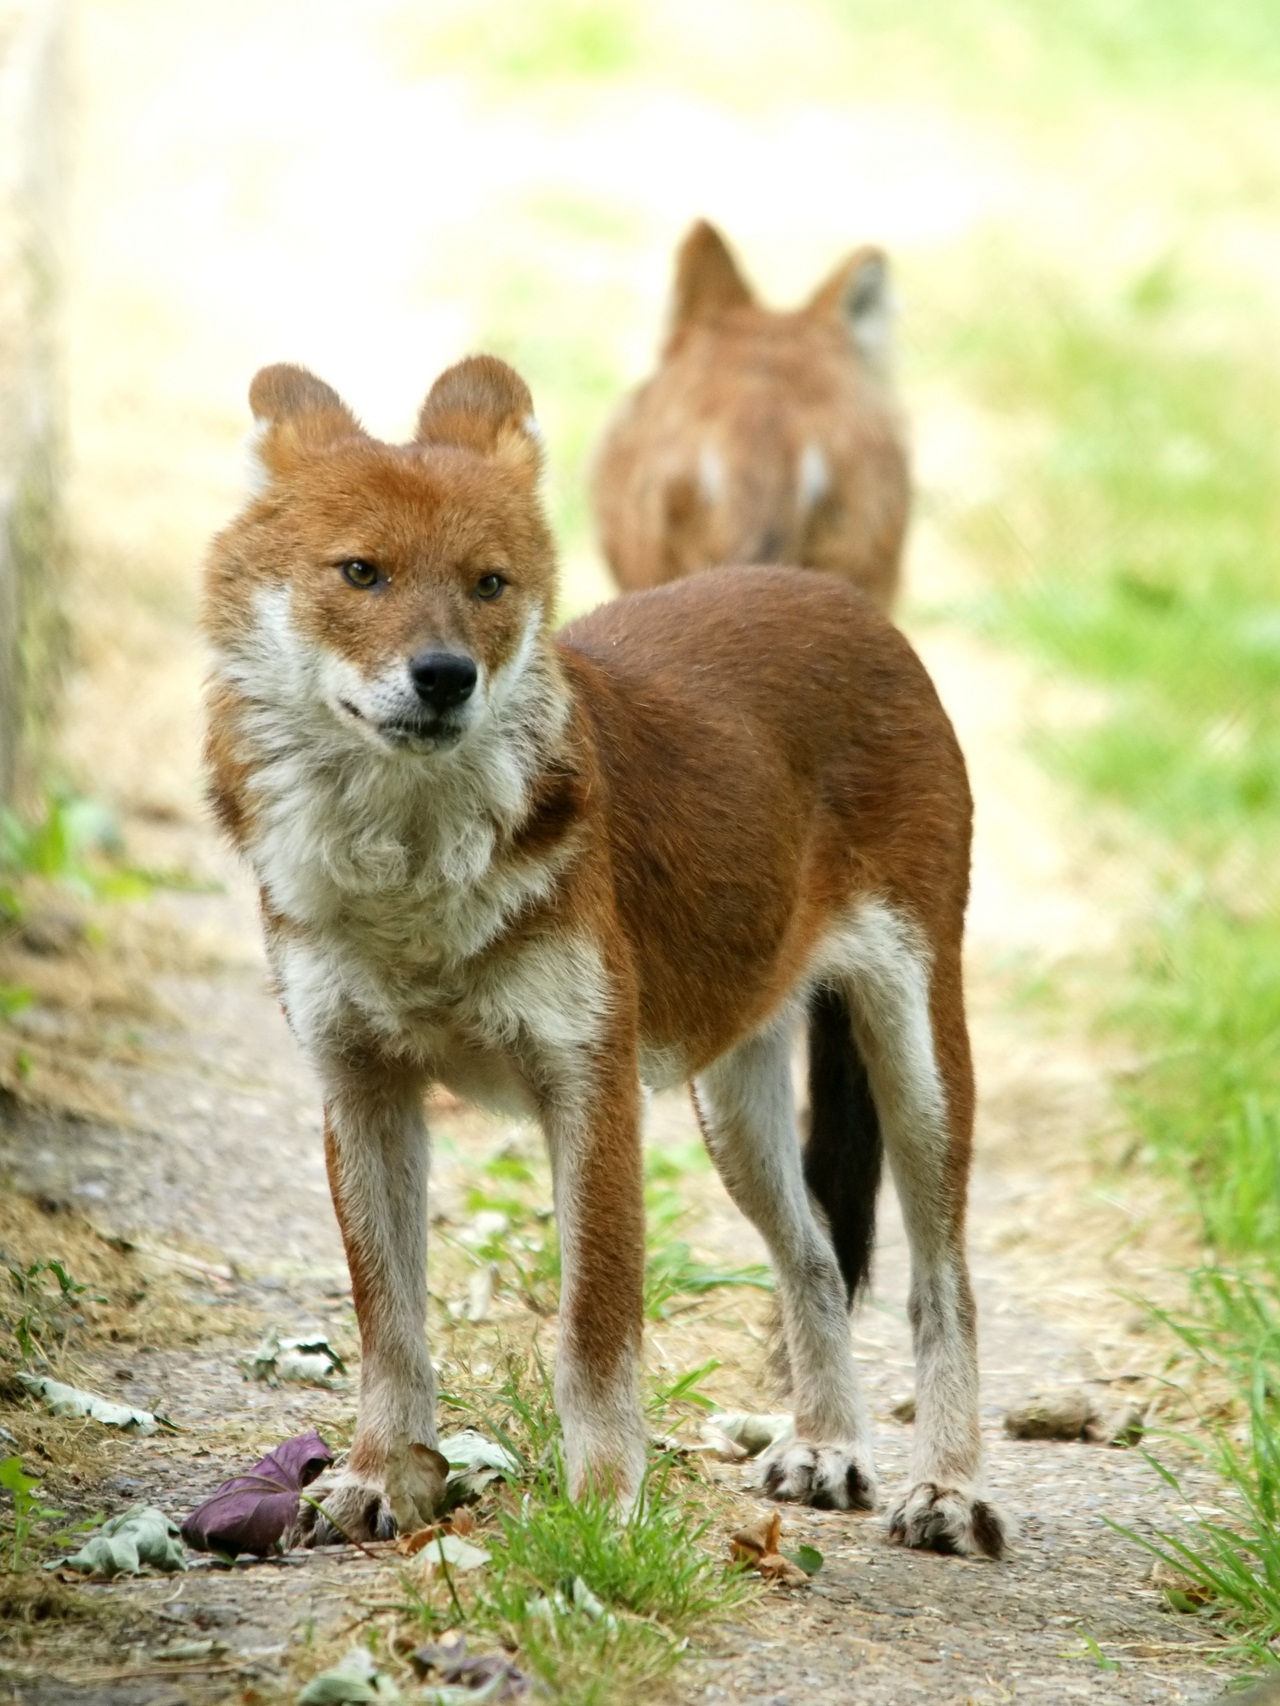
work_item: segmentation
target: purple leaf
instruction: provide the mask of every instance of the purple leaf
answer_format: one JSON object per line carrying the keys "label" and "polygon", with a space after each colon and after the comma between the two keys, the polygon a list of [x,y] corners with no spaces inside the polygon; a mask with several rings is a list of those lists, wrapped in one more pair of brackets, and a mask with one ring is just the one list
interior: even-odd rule
{"label": "purple leaf", "polygon": [[225,1482],[185,1520],[181,1529],[182,1537],[193,1549],[219,1552],[232,1556],[245,1552],[263,1556],[274,1550],[298,1514],[301,1493],[333,1460],[333,1454],[315,1429],[285,1441],[250,1470]]}

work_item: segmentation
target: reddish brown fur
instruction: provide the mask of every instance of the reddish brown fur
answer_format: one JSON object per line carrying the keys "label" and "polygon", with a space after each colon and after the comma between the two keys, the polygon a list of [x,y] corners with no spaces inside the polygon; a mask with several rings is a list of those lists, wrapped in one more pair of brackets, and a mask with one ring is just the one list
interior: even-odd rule
{"label": "reddish brown fur", "polygon": [[[678,257],[672,326],[657,371],[620,409],[601,442],[592,489],[602,549],[623,590],[652,587],[711,566],[752,562],[798,564],[839,575],[864,589],[884,610],[896,594],[909,501],[909,477],[902,422],[884,370],[883,351],[857,328],[884,337],[883,256],[875,249],[860,249],[843,263],[802,309],[774,313],[757,303],[718,231],[700,221],[686,237]],[[805,502],[802,469],[807,445],[820,451],[827,473],[826,490]]]}
{"label": "reddish brown fur", "polygon": [[843,587],[795,570],[739,569],[702,577],[685,589],[609,604],[566,629],[559,643],[579,702],[587,705],[605,777],[604,815],[618,910],[638,973],[641,1033],[657,1047],[684,1041],[695,1074],[756,1025],[792,984],[833,913],[858,893],[878,892],[902,904],[936,945],[960,938],[968,881],[968,797],[962,760],[928,679],[906,642]]}
{"label": "reddish brown fur", "polygon": [[[409,447],[373,442],[329,389],[298,370],[270,369],[254,383],[270,485],[213,545],[204,624],[222,661],[209,700],[208,762],[221,821],[263,875],[264,924],[288,1010],[326,1085],[328,1173],[350,1263],[365,1360],[361,1421],[349,1474],[390,1488],[407,1449],[435,1444],[429,1423],[403,1421],[400,1388],[420,1341],[404,1334],[422,1283],[409,1232],[391,1222],[424,1181],[413,1136],[422,1090],[501,1066],[525,1087],[548,1132],[563,1230],[562,1395],[575,1486],[593,1480],[635,1493],[639,1414],[626,1385],[641,1338],[643,1219],[639,1132],[640,1055],[669,1057],[691,1078],[758,1031],[802,989],[817,952],[872,897],[915,931],[932,960],[931,1011],[948,1118],[943,1239],[960,1263],[973,1096],[960,981],[960,947],[968,878],[970,803],[962,758],[936,694],[906,641],[849,585],[797,569],[744,568],[712,573],[605,607],[553,638],[553,552],[538,500],[527,390],[502,364],[481,357],[438,380]],[[509,700],[528,777],[519,810],[486,819],[494,840],[483,880],[516,878],[555,857],[554,880],[516,905],[497,931],[460,959],[440,940],[453,1005],[406,1011],[399,1032],[343,980],[352,954],[383,938],[379,891],[353,890],[365,934],[341,934],[345,917],[290,881],[309,849],[272,803],[273,775],[296,766],[299,812],[330,772],[305,769],[316,743],[334,742],[332,761],[401,777],[428,816],[451,761],[443,750],[386,759],[368,717],[317,685],[293,749],[289,705],[258,653],[271,645],[358,683],[397,674],[422,647],[445,644],[476,659],[490,685],[519,664]],[[502,990],[530,953],[586,943],[600,968],[603,999],[580,1046],[542,1047],[536,1010],[486,1055],[476,1019],[453,1019],[470,990]],[[383,971],[393,981],[416,920],[396,889],[387,888]],[[386,584],[356,592],[340,571],[349,557],[377,563]],[[498,567],[507,585],[492,603],[475,590]],[[315,997],[315,964],[330,966],[333,996]],[[426,990],[439,973],[426,945],[416,946]],[[287,589],[285,616],[268,602]]]}

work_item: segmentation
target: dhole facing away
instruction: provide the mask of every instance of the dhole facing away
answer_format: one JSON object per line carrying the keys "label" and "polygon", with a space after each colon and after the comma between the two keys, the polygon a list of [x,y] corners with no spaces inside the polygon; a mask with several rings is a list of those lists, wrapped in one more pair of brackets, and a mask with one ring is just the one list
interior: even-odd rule
{"label": "dhole facing away", "polygon": [[[867,1271],[882,1146],[895,1173],[911,1243],[919,1396],[911,1482],[889,1521],[905,1544],[998,1555],[1003,1526],[981,1495],[974,1313],[963,1242],[973,1091],[961,986],[961,937],[968,876],[970,805],[962,757],[929,680],[905,641],[849,586],[805,571],[751,568],[711,574],[612,604],[554,635],[555,560],[538,496],[539,448],[528,389],[509,367],[482,356],[449,369],[429,392],[411,445],[373,441],[331,389],[297,367],[266,368],[251,386],[261,490],[212,546],[203,615],[216,660],[208,692],[207,764],[220,821],[257,870],[268,953],[289,1020],[323,1083],[329,1180],[350,1266],[362,1351],[358,1428],[346,1465],[323,1493],[325,1511],[346,1535],[380,1535],[430,1519],[444,1490],[424,1323],[428,1146],[423,1093],[431,1084],[541,1120],[550,1152],[563,1270],[556,1392],[572,1485],[637,1496],[647,1453],[639,1390],[644,1242],[640,1129],[641,1087],[692,1082],[710,1150],[732,1196],[766,1237],[776,1270],[797,1433],[762,1465],[768,1493],[825,1507],[872,1508],[877,1496],[869,1426],[851,1354],[848,1308]],[[802,1152],[788,1066],[795,1025],[809,1022],[812,1126]]]}
{"label": "dhole facing away", "polygon": [[721,235],[701,221],[688,233],[678,254],[670,328],[657,371],[621,408],[604,435],[594,474],[594,502],[603,552],[624,591],[652,587],[711,566],[760,563],[801,565],[834,573],[860,587],[885,611],[894,599],[909,504],[909,474],[902,422],[889,383],[890,306],[884,255],[871,247],[854,252],[797,312],[773,312],[758,304]]}

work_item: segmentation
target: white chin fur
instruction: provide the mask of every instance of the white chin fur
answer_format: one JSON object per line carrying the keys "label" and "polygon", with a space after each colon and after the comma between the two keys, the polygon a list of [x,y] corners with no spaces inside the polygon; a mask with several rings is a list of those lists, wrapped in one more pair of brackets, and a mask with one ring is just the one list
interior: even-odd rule
{"label": "white chin fur", "polygon": [[330,697],[327,702],[336,722],[356,733],[378,752],[416,756],[428,756],[449,751],[457,747],[475,719],[471,716],[434,728],[414,729],[383,722],[365,713],[342,697]]}

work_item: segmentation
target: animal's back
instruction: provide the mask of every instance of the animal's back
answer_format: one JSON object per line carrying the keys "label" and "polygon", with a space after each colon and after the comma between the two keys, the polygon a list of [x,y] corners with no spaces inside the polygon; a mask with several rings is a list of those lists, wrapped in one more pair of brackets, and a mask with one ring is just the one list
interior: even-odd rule
{"label": "animal's back", "polygon": [[[942,706],[909,644],[858,590],[809,570],[745,567],[714,571],[610,603],[568,627],[560,637],[561,654],[592,718],[611,822],[615,881],[650,988],[664,988],[673,958],[712,1008],[725,976],[757,982],[763,1010],[774,995],[771,967],[787,965],[825,925],[838,898],[877,890],[908,897],[921,918],[939,908],[957,931],[967,892],[970,806],[963,762]],[[646,1031],[660,1039],[673,1027],[656,1008],[647,1016]]]}
{"label": "animal's back", "polygon": [[[668,767],[715,767],[730,791],[751,786],[746,773],[781,762],[834,807],[862,818],[862,802],[841,790],[867,780],[866,766],[904,768],[935,772],[944,784],[963,775],[963,763],[937,693],[909,643],[858,589],[801,567],[732,566],[610,602],[563,629],[559,644],[572,670],[575,658],[590,666],[600,686],[591,697],[607,760],[628,749],[632,736],[665,755]],[[865,829],[884,819],[884,793],[878,790]]]}

